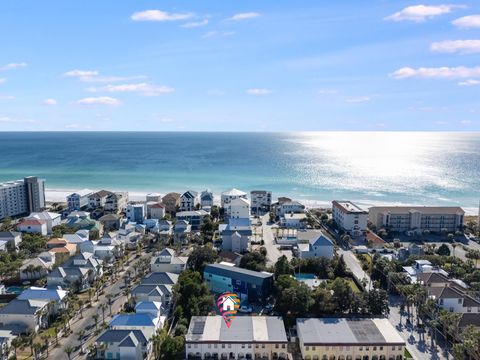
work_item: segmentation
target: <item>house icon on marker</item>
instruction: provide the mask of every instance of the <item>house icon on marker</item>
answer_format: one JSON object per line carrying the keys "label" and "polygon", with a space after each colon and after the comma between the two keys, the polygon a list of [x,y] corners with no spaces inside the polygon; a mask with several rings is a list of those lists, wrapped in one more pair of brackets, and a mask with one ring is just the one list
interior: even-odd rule
{"label": "house icon on marker", "polygon": [[222,304],[223,310],[224,311],[234,311],[235,309],[235,302],[230,296],[226,296],[228,297],[225,297]]}

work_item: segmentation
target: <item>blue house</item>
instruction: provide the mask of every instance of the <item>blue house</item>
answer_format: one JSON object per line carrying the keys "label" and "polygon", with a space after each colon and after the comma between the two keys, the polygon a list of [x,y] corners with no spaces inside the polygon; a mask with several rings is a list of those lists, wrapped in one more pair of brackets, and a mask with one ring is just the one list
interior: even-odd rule
{"label": "blue house", "polygon": [[240,298],[242,305],[244,302],[264,304],[273,291],[273,274],[265,272],[259,272],[232,266],[234,264],[224,263],[218,264],[210,264],[205,267],[204,274],[204,278],[210,289],[215,293],[232,292],[237,294]]}

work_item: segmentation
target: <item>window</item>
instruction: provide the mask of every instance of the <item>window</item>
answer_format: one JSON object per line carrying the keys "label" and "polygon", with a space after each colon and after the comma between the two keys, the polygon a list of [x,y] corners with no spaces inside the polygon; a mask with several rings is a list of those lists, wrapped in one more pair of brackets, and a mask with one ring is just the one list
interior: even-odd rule
{"label": "window", "polygon": [[231,349],[232,345],[230,344],[228,344],[228,348]]}
{"label": "window", "polygon": [[398,350],[402,350],[402,346],[398,346]]}
{"label": "window", "polygon": [[375,346],[373,346],[373,351],[376,351],[377,349],[377,347]]}
{"label": "window", "polygon": [[316,349],[316,347],[314,346],[312,346],[312,350],[315,351]]}
{"label": "window", "polygon": [[265,347],[265,344],[262,344],[262,349],[266,348]]}
{"label": "window", "polygon": [[[363,351],[363,347],[361,345],[359,348],[359,351]],[[393,347],[393,349],[394,349],[394,348]]]}
{"label": "window", "polygon": [[252,347],[252,345],[250,344],[248,344],[248,348],[251,349]]}
{"label": "window", "polygon": [[306,351],[309,351],[310,350],[308,345],[307,347],[306,345]]}
{"label": "window", "polygon": [[460,297],[458,300],[458,304],[461,304],[462,303],[462,299]]}
{"label": "window", "polygon": [[277,344],[275,344],[275,348],[278,349],[279,347],[279,345]]}
{"label": "window", "polygon": [[225,344],[222,344],[222,349],[226,348],[225,347]]}
{"label": "window", "polygon": [[380,346],[379,349],[381,352],[383,350],[383,346]]}
{"label": "window", "polygon": [[364,350],[369,351],[369,347],[365,347],[367,348]]}
{"label": "window", "polygon": [[286,347],[286,345],[284,344],[282,344],[282,349],[285,349]]}

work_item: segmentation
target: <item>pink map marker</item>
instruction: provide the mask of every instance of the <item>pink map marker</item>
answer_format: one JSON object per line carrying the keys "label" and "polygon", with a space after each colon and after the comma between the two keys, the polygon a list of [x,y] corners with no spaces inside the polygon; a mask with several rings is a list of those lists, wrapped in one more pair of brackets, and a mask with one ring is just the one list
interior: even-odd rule
{"label": "pink map marker", "polygon": [[217,299],[217,306],[228,328],[230,327],[233,320],[240,306],[240,300],[237,294],[233,293],[226,292],[219,295]]}

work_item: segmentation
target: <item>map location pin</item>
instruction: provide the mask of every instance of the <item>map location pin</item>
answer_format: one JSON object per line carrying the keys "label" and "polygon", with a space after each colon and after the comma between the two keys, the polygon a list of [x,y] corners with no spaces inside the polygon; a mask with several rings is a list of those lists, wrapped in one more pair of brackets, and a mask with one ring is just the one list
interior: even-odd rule
{"label": "map location pin", "polygon": [[230,327],[233,320],[240,306],[240,300],[237,294],[233,293],[226,292],[219,295],[217,299],[217,306],[228,328]]}

